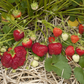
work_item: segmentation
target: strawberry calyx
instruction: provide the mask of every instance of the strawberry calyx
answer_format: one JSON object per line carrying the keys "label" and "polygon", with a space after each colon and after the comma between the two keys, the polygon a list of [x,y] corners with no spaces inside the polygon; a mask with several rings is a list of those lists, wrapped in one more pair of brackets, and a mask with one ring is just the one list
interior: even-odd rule
{"label": "strawberry calyx", "polygon": [[24,38],[23,42],[22,40],[22,45],[26,48],[31,48],[32,44],[32,40],[28,38]]}
{"label": "strawberry calyx", "polygon": [[13,12],[12,13],[15,18],[17,18],[21,17],[21,11],[17,10],[13,10]]}
{"label": "strawberry calyx", "polygon": [[20,11],[18,10],[14,10],[13,13],[13,15],[17,16],[19,13],[20,15]]}
{"label": "strawberry calyx", "polygon": [[15,54],[14,50],[11,49],[10,52],[7,52],[11,54],[12,58],[14,58],[16,53]]}
{"label": "strawberry calyx", "polygon": [[25,38],[23,41],[23,43],[26,43],[31,40],[29,38]]}
{"label": "strawberry calyx", "polygon": [[40,43],[38,44],[40,45],[46,45],[46,44],[42,42]]}
{"label": "strawberry calyx", "polygon": [[80,48],[82,50],[84,50],[84,47],[82,46],[77,47]]}
{"label": "strawberry calyx", "polygon": [[18,30],[19,34],[23,33],[23,31],[18,29],[17,32]]}

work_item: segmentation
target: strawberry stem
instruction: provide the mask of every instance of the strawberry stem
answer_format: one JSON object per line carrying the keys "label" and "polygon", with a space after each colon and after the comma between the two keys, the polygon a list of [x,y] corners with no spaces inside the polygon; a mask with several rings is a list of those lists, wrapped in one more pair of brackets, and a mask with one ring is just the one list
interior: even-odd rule
{"label": "strawberry stem", "polygon": [[16,43],[13,47],[12,50],[14,50],[14,48],[24,39],[22,39]]}

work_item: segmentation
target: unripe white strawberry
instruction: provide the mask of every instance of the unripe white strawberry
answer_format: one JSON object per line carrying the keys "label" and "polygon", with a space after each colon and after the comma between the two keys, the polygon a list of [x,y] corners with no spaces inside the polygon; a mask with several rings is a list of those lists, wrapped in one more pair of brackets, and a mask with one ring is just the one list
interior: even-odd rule
{"label": "unripe white strawberry", "polygon": [[26,23],[26,20],[23,20],[23,23]]}
{"label": "unripe white strawberry", "polygon": [[37,2],[33,2],[31,5],[31,8],[34,10],[38,9],[38,3]]}
{"label": "unripe white strawberry", "polygon": [[78,54],[74,54],[72,57],[73,61],[75,62],[79,62],[80,56]]}
{"label": "unripe white strawberry", "polygon": [[35,41],[36,39],[36,35],[34,34],[33,33],[30,37],[32,41]]}
{"label": "unripe white strawberry", "polygon": [[17,71],[13,69],[12,72],[15,73]]}
{"label": "unripe white strawberry", "polygon": [[65,42],[68,38],[70,36],[66,33],[62,33],[62,38]]}
{"label": "unripe white strawberry", "polygon": [[1,52],[6,52],[6,48],[4,47],[2,47],[1,50]]}
{"label": "unripe white strawberry", "polygon": [[34,60],[39,60],[39,56],[34,56]]}
{"label": "unripe white strawberry", "polygon": [[33,67],[37,67],[38,65],[38,61],[34,60],[31,62],[31,64]]}

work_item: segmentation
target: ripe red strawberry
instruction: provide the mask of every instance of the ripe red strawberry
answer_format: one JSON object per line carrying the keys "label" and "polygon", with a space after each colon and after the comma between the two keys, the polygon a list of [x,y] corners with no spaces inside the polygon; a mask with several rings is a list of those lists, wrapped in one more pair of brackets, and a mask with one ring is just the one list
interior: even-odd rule
{"label": "ripe red strawberry", "polygon": [[12,13],[15,18],[17,18],[21,17],[21,11],[17,10],[13,10],[13,12]]}
{"label": "ripe red strawberry", "polygon": [[3,56],[1,57],[1,61],[2,65],[6,67],[7,68],[12,67],[14,69],[18,68],[20,66],[24,65],[24,63],[26,60],[26,53],[27,53],[24,47],[20,46],[14,48],[14,53],[8,52],[4,52]]}
{"label": "ripe red strawberry", "polygon": [[9,51],[13,49],[11,48],[10,46],[8,49],[8,52],[11,52]]}
{"label": "ripe red strawberry", "polygon": [[65,51],[65,53],[67,56],[71,56],[75,53],[74,48],[74,47],[70,45],[70,46],[67,47]]}
{"label": "ripe red strawberry", "polygon": [[45,45],[40,44],[40,43],[37,42],[33,44],[32,47],[32,51],[37,55],[40,57],[44,56],[48,51],[48,47]]}
{"label": "ripe red strawberry", "polygon": [[74,43],[78,42],[79,41],[79,37],[76,35],[72,35],[71,38],[71,42]]}
{"label": "ripe red strawberry", "polygon": [[0,58],[2,56],[0,51]]}
{"label": "ripe red strawberry", "polygon": [[55,37],[49,37],[48,39],[49,43],[53,43],[51,42],[55,41]]}
{"label": "ripe red strawberry", "polygon": [[82,47],[77,47],[76,49],[76,53],[81,56],[84,54],[84,48]]}
{"label": "ripe red strawberry", "polygon": [[82,34],[83,34],[84,30],[84,27],[81,23],[79,26],[79,33]]}
{"label": "ripe red strawberry", "polygon": [[18,41],[24,37],[24,32],[23,32],[19,30],[14,30],[13,34],[15,41]]}
{"label": "ripe red strawberry", "polygon": [[49,53],[50,55],[54,55],[52,54],[56,55],[60,54],[62,50],[62,44],[60,43],[51,43],[48,45]]}
{"label": "ripe red strawberry", "polygon": [[61,35],[62,34],[62,30],[60,28],[56,28],[56,26],[53,30],[53,33],[55,37],[57,37]]}
{"label": "ripe red strawberry", "polygon": [[31,48],[32,44],[32,40],[28,38],[25,38],[22,43],[22,45],[26,48]]}

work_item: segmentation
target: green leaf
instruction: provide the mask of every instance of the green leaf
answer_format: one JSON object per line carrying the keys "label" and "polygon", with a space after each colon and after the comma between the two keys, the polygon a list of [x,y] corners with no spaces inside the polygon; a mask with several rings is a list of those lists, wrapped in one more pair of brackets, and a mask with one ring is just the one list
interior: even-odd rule
{"label": "green leaf", "polygon": [[23,1],[22,0],[21,5],[23,8],[27,8],[27,2],[26,1]]}
{"label": "green leaf", "polygon": [[61,60],[67,62],[68,62],[66,59],[66,57],[60,54],[61,55],[52,55],[52,62],[55,63],[56,63]]}
{"label": "green leaf", "polygon": [[45,69],[48,71],[54,71],[57,75],[62,77],[66,79],[69,79],[71,75],[71,69],[70,65],[69,65],[67,60],[66,57],[60,54],[61,55],[52,55],[52,58],[47,58],[45,61]]}
{"label": "green leaf", "polygon": [[5,34],[8,33],[11,28],[9,26],[5,25],[3,27],[3,31]]}
{"label": "green leaf", "polygon": [[20,2],[20,0],[15,0],[15,2]]}
{"label": "green leaf", "polygon": [[45,61],[45,68],[48,72],[52,71],[53,68],[52,63],[52,58],[47,58]]}
{"label": "green leaf", "polygon": [[[53,65],[56,67],[56,71],[55,72],[60,76],[61,76],[66,79],[69,79],[71,75],[71,68],[67,62],[63,61],[61,60],[63,59],[60,60],[56,63]],[[61,73],[60,74],[60,72],[61,72]]]}
{"label": "green leaf", "polygon": [[25,13],[25,8],[24,8],[20,6],[19,5],[19,9],[20,9],[22,13]]}
{"label": "green leaf", "polygon": [[41,57],[40,57],[39,61],[43,62],[42,61],[44,60],[45,56]]}
{"label": "green leaf", "polygon": [[84,84],[84,70],[81,68],[77,67],[74,69],[74,73],[75,77],[77,80],[78,82],[79,80],[80,84]]}
{"label": "green leaf", "polygon": [[16,1],[14,0],[6,0],[10,3],[14,3]]}
{"label": "green leaf", "polygon": [[84,67],[84,56],[82,56],[81,58],[80,56],[79,64],[83,69]]}
{"label": "green leaf", "polygon": [[70,19],[69,20],[73,22],[75,21],[76,17],[77,16],[70,16]]}

